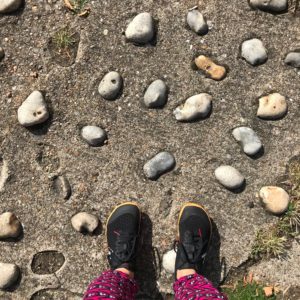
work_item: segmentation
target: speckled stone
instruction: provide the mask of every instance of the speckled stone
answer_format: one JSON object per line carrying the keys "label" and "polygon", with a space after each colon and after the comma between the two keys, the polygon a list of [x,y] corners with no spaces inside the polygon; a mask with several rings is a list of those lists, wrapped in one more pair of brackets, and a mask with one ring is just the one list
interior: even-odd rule
{"label": "speckled stone", "polygon": [[300,68],[300,52],[292,52],[288,53],[285,59],[285,64],[286,64],[295,68]]}
{"label": "speckled stone", "polygon": [[96,147],[103,145],[104,141],[107,139],[107,135],[105,131],[101,128],[97,126],[84,126],[81,131],[82,138],[91,146]]}
{"label": "speckled stone", "polygon": [[18,280],[20,275],[20,271],[19,267],[15,264],[7,263],[0,262],[0,289],[3,290],[7,289],[13,286]]}
{"label": "speckled stone", "polygon": [[259,105],[257,113],[257,116],[263,119],[267,119],[274,120],[278,119],[282,117],[287,113],[288,107],[287,102],[285,97],[278,93],[274,93],[260,98],[259,101]]}
{"label": "speckled stone", "polygon": [[15,11],[20,8],[21,4],[22,4],[22,0],[1,0],[0,3],[0,13],[10,13]]}
{"label": "speckled stone", "polygon": [[289,204],[289,196],[287,192],[283,189],[279,187],[273,186],[266,186],[260,189],[259,195],[263,204],[264,204],[266,210],[274,214],[281,214],[285,212],[288,208]]}
{"label": "speckled stone", "polygon": [[167,152],[160,152],[151,159],[145,164],[143,168],[145,176],[149,179],[154,180],[158,179],[161,175],[171,170],[175,166],[176,162],[174,157],[171,153]]}
{"label": "speckled stone", "polygon": [[161,107],[165,105],[167,101],[167,87],[164,81],[163,81],[159,79],[152,82],[147,89],[144,96],[144,103],[146,107],[151,108],[156,108]]}
{"label": "speckled stone", "polygon": [[148,12],[145,12],[138,14],[129,24],[125,32],[126,39],[130,42],[138,44],[146,44],[152,41],[154,37],[155,33],[153,18],[152,18],[151,14],[147,13]]}
{"label": "speckled stone", "polygon": [[103,77],[103,78],[100,83],[98,89],[99,94],[105,99],[108,100],[114,100],[120,95],[123,84],[123,80],[121,76],[118,72],[113,71],[108,73]]}
{"label": "speckled stone", "polygon": [[225,165],[218,167],[215,171],[215,176],[220,183],[224,186],[229,189],[237,189],[241,187],[244,184],[245,180],[244,176],[236,169],[234,167],[226,165]]}
{"label": "speckled stone", "polygon": [[164,254],[163,257],[162,263],[163,267],[167,273],[174,274],[175,270],[176,252],[172,249]]}
{"label": "speckled stone", "polygon": [[173,113],[174,113],[176,120],[181,121],[193,121],[198,119],[202,119],[208,116],[212,108],[212,96],[208,94],[204,93],[200,93],[202,94],[195,95],[187,99],[183,105],[181,105],[175,109]]}
{"label": "speckled stone", "polygon": [[20,235],[22,231],[22,227],[21,223],[13,212],[5,212],[0,215],[0,239],[12,238],[16,238]]}
{"label": "speckled stone", "polygon": [[209,57],[202,55],[201,55],[195,58],[195,64],[197,68],[201,70],[210,78],[218,81],[224,79],[226,76],[226,68],[213,62]]}
{"label": "speckled stone", "polygon": [[196,33],[200,35],[203,35],[207,33],[208,31],[208,26],[204,17],[198,10],[199,9],[193,9],[189,11],[187,15],[187,23],[192,30]]}
{"label": "speckled stone", "polygon": [[267,51],[263,44],[261,40],[255,38],[253,39],[247,40],[242,43],[241,52],[241,56],[250,64],[254,66],[265,63],[266,62],[268,58]]}
{"label": "speckled stone", "polygon": [[246,154],[251,156],[256,154],[261,150],[263,145],[258,136],[254,131],[254,130],[248,127],[236,127],[232,132],[233,137],[240,143],[243,149],[243,150]]}
{"label": "speckled stone", "polygon": [[99,219],[95,216],[91,214],[84,212],[80,212],[72,217],[71,222],[72,225],[75,230],[82,233],[93,233],[99,225]]}
{"label": "speckled stone", "polygon": [[259,9],[264,11],[271,12],[282,12],[286,10],[288,6],[288,0],[249,0],[249,3],[251,7]]}

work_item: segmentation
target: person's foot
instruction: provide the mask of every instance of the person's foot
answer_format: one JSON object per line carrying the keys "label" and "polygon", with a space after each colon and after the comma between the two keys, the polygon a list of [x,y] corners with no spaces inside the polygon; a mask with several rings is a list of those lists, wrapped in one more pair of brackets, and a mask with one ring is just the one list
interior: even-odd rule
{"label": "person's foot", "polygon": [[175,267],[175,276],[179,275],[177,271],[184,270],[192,270],[191,274],[195,273],[198,269],[199,264],[200,265],[204,258],[208,249],[212,233],[212,226],[211,221],[208,215],[204,209],[199,205],[192,203],[186,203],[182,208],[180,212],[178,223],[178,240],[176,245],[177,251]]}
{"label": "person's foot", "polygon": [[111,214],[108,219],[106,228],[106,232],[109,251],[108,255],[108,259],[110,266],[113,270],[118,269],[126,269],[133,272],[134,271],[136,254],[137,250],[137,243],[139,232],[140,227],[141,215],[140,211],[138,207],[135,203],[127,202],[116,207]]}

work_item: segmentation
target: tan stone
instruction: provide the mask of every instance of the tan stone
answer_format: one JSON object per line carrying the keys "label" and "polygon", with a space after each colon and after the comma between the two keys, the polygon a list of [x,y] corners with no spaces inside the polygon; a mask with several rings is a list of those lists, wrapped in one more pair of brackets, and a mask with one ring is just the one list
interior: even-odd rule
{"label": "tan stone", "polygon": [[195,60],[195,63],[198,68],[206,73],[206,75],[215,80],[222,80],[226,75],[226,70],[224,66],[218,65],[211,60],[210,58],[203,55],[199,55]]}
{"label": "tan stone", "polygon": [[286,114],[288,108],[287,103],[285,97],[278,93],[274,93],[260,98],[259,101],[259,105],[257,113],[257,116],[261,118],[268,119],[276,119],[280,118]]}
{"label": "tan stone", "polygon": [[273,186],[266,186],[261,188],[259,195],[264,205],[266,210],[274,214],[281,214],[285,212],[288,208],[289,202],[289,196],[287,192],[283,189],[279,187]]}
{"label": "tan stone", "polygon": [[6,212],[0,215],[0,239],[11,238],[15,238],[19,236],[22,230],[22,226],[16,215],[10,212]]}

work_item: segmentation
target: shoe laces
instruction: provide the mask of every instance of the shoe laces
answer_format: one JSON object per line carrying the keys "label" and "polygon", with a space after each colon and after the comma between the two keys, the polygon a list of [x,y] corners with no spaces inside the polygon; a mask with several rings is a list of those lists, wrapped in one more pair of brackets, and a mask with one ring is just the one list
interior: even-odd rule
{"label": "shoe laces", "polygon": [[115,254],[121,261],[125,262],[131,259],[134,252],[137,238],[137,236],[133,234],[129,234],[124,232],[120,232],[120,235],[117,236],[116,243]]}

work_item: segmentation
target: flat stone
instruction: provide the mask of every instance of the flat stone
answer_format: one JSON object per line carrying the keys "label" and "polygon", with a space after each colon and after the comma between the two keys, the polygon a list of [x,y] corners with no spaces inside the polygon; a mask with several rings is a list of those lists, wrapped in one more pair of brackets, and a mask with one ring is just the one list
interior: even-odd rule
{"label": "flat stone", "polygon": [[22,2],[22,0],[1,0],[0,3],[0,13],[10,13],[16,11],[21,6]]}
{"label": "flat stone", "polygon": [[226,71],[225,67],[222,66],[217,64],[210,59],[209,57],[202,55],[201,55],[196,58],[195,59],[195,65],[196,65],[198,69],[202,70],[207,76],[215,80],[220,80],[224,79],[226,75]]}
{"label": "flat stone", "polygon": [[79,232],[84,233],[93,233],[99,225],[99,219],[95,216],[91,214],[84,212],[80,212],[72,217],[71,219],[71,223],[74,229]]}
{"label": "flat stone", "polygon": [[167,87],[164,81],[163,81],[159,79],[152,82],[147,89],[144,95],[144,104],[149,108],[154,108],[161,107],[165,105],[167,101]]}
{"label": "flat stone", "polygon": [[288,53],[284,61],[286,64],[296,68],[300,68],[300,52],[291,52],[289,53]]}
{"label": "flat stone", "polygon": [[101,128],[97,126],[84,126],[81,131],[82,138],[91,146],[96,147],[103,145],[104,141],[107,139],[107,135],[105,131]]}
{"label": "flat stone", "polygon": [[187,99],[184,104],[181,105],[175,109],[173,113],[174,113],[176,120],[181,121],[193,121],[198,119],[202,119],[208,116],[208,115],[211,111],[212,107],[212,96],[208,94],[204,93],[200,93],[202,94],[195,95]]}
{"label": "flat stone", "polygon": [[241,56],[250,64],[254,66],[257,65],[262,64],[266,62],[268,58],[267,51],[263,44],[261,40],[260,40],[256,38],[248,40],[247,40],[242,43],[241,52]]}
{"label": "flat stone", "polygon": [[37,91],[33,91],[29,96],[22,104],[18,109],[18,120],[21,125],[26,127],[36,125],[44,122],[49,118],[49,114],[48,110],[47,105],[41,92]]}
{"label": "flat stone", "polygon": [[16,238],[21,234],[22,230],[22,225],[14,213],[9,212],[5,212],[0,215],[0,239],[12,238]]}
{"label": "flat stone", "polygon": [[273,12],[281,12],[285,11],[288,7],[288,0],[249,0],[249,3],[251,7],[259,9],[264,11]]}
{"label": "flat stone", "polygon": [[123,80],[121,76],[118,72],[113,71],[108,73],[103,77],[103,78],[100,83],[98,89],[99,94],[105,99],[108,100],[114,100],[120,95],[123,84]]}
{"label": "flat stone", "polygon": [[288,107],[287,102],[285,97],[278,93],[274,93],[260,98],[259,101],[259,105],[257,113],[257,116],[263,119],[271,119],[273,120],[278,119],[282,117],[287,113]]}
{"label": "flat stone", "polygon": [[154,180],[158,179],[161,175],[171,170],[175,166],[176,162],[174,157],[171,153],[167,152],[160,152],[151,159],[145,164],[143,168],[145,176],[149,179]]}
{"label": "flat stone", "polygon": [[263,145],[258,136],[253,129],[252,129],[248,127],[236,127],[232,132],[232,134],[236,141],[237,141],[242,144],[241,145],[243,149],[243,150],[246,154],[251,156],[256,154],[261,150]]}
{"label": "flat stone", "polygon": [[138,44],[146,44],[152,41],[154,37],[155,33],[155,32],[153,19],[150,13],[145,12],[137,15],[129,24],[125,32],[126,39],[131,42]]}
{"label": "flat stone", "polygon": [[162,261],[162,265],[166,272],[171,273],[169,274],[174,274],[175,270],[176,253],[174,249],[172,249],[164,254],[163,257]]}
{"label": "flat stone", "polygon": [[187,23],[192,30],[196,33],[200,35],[203,35],[207,33],[208,31],[208,26],[204,17],[198,10],[199,9],[193,9],[189,11],[187,15]]}
{"label": "flat stone", "polygon": [[241,187],[244,184],[245,180],[244,176],[236,169],[234,167],[226,165],[222,165],[215,170],[215,176],[220,183],[224,186],[229,189],[237,189]]}
{"label": "flat stone", "polygon": [[18,281],[20,274],[20,270],[18,266],[14,264],[8,263],[4,263],[0,262],[0,289],[3,290],[7,289],[11,287]]}
{"label": "flat stone", "polygon": [[287,192],[283,189],[279,187],[273,186],[265,186],[260,189],[259,195],[263,204],[264,205],[266,210],[274,214],[281,214],[285,212],[288,208],[289,204],[289,196]]}
{"label": "flat stone", "polygon": [[0,49],[0,61],[4,59],[5,55],[5,52],[3,48],[1,46]]}

